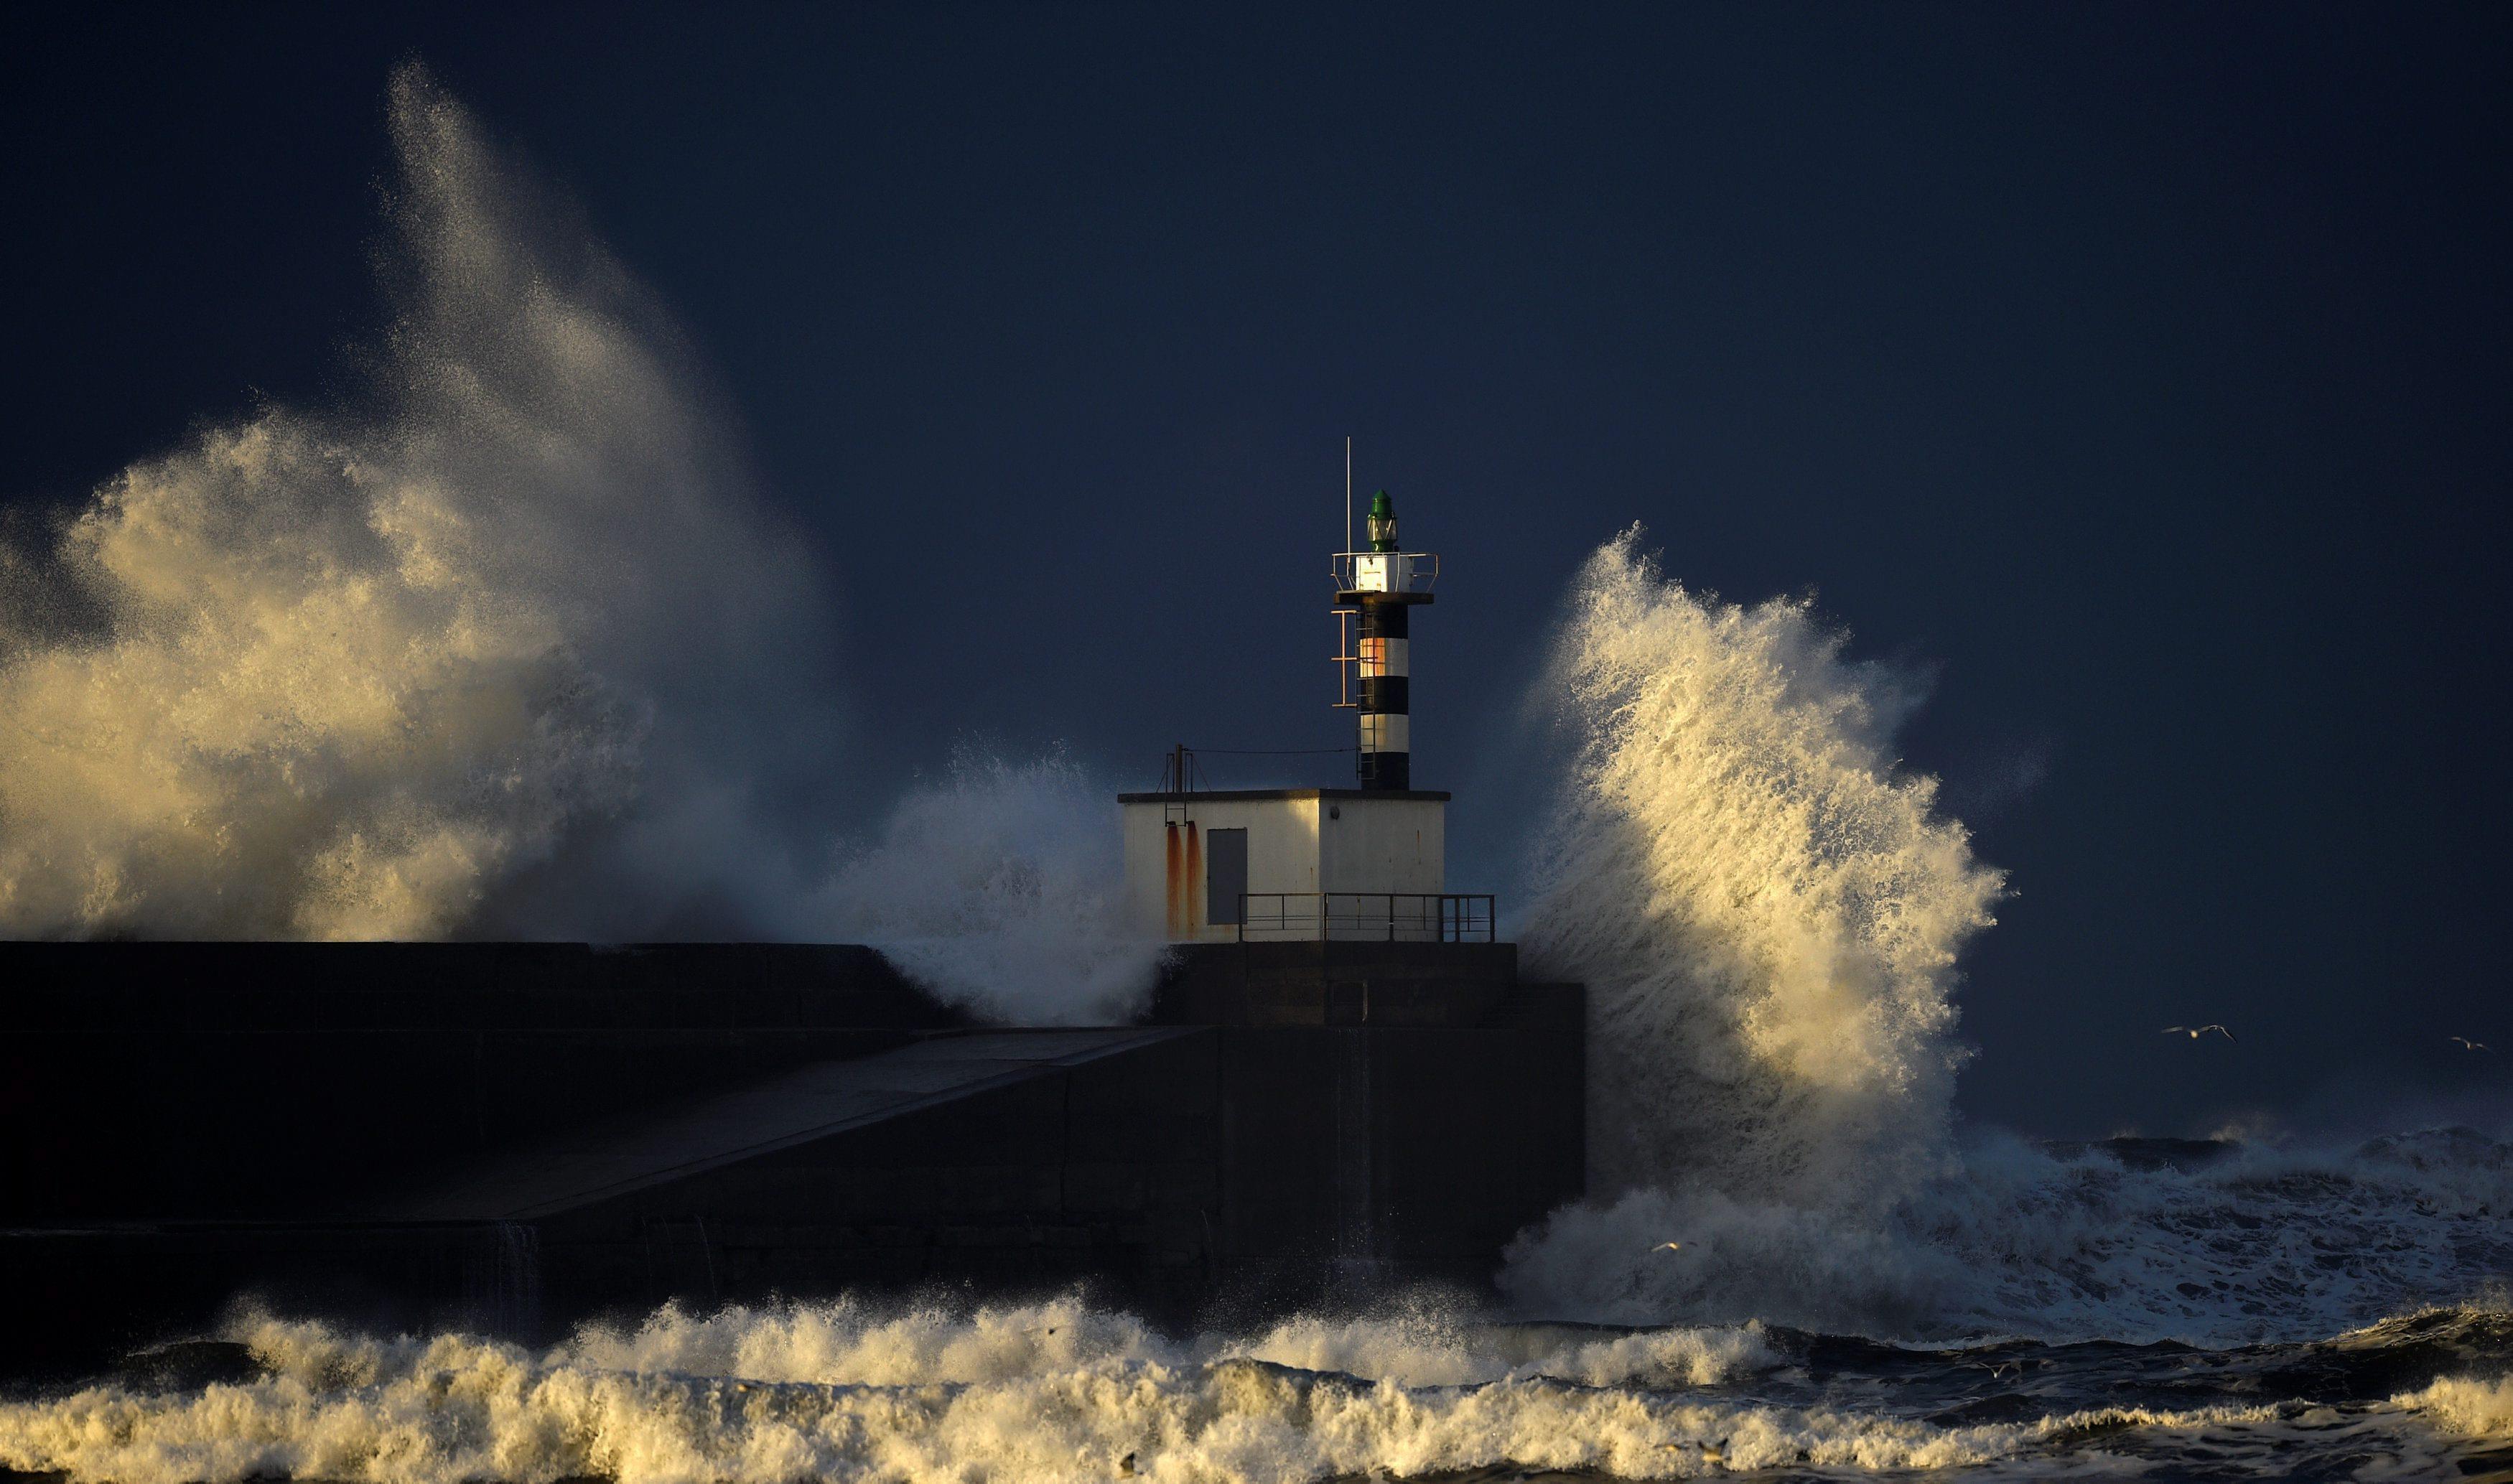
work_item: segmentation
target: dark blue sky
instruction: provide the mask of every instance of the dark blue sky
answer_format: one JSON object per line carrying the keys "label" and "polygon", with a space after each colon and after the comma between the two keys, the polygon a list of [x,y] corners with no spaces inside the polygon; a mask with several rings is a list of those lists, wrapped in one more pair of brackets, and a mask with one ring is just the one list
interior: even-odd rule
{"label": "dark blue sky", "polygon": [[[1161,747],[1337,745],[1320,576],[1338,528],[1340,435],[1448,570],[1417,639],[1417,779],[1459,789],[1460,876],[1495,877],[1518,816],[1504,724],[1565,580],[1594,545],[1637,518],[1686,582],[1742,599],[1812,589],[1864,655],[1934,663],[1936,698],[1906,739],[2018,892],[1969,962],[1967,1108],[2048,1132],[2195,1131],[2250,1108],[2380,1121],[2409,1100],[2500,1109],[2513,1063],[2458,1055],[2452,1031],[2513,1045],[2504,947],[2506,489],[2513,470],[2512,10],[2113,7],[663,9],[128,11],[5,25],[0,69],[11,307],[1,498],[64,501],[205,420],[342,391],[343,350],[381,316],[370,270],[388,68],[414,55],[556,184],[677,314],[746,426],[765,488],[803,518],[838,586],[863,724],[841,749],[867,810],[967,732],[1023,750],[1059,741],[1131,786],[1152,782]],[[2154,1027],[2193,1017],[2237,1023],[2240,1045],[2160,1057]],[[1223,767],[1216,782],[1289,780],[1298,765]]]}

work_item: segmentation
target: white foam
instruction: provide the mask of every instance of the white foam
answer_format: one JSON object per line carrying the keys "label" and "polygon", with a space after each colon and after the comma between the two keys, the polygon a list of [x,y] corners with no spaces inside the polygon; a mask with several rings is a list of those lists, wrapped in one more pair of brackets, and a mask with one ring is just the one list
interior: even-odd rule
{"label": "white foam", "polygon": [[1632,1383],[1654,1385],[1710,1385],[1776,1364],[1759,1322],[1729,1328],[1670,1328],[1601,1338],[1522,1326],[1496,1326],[1431,1310],[1388,1317],[1334,1318],[1306,1314],[1284,1320],[1259,1337],[1242,1341],[1207,1341],[1201,1352],[1209,1358],[1246,1358],[1311,1372],[1343,1374],[1409,1386],[1444,1386],[1548,1378],[1598,1387]]}
{"label": "white foam", "polygon": [[897,1306],[847,1297],[829,1303],[758,1308],[737,1305],[699,1316],[667,1305],[633,1331],[589,1326],[554,1352],[560,1362],[604,1371],[656,1371],[734,1377],[753,1381],[857,1385],[967,1384],[1080,1366],[1141,1362],[1184,1363],[1185,1354],[1131,1315],[1095,1309],[1075,1299],[961,1310],[932,1305]]}
{"label": "white foam", "polygon": [[[640,1484],[704,1480],[1108,1478],[1127,1471],[1155,1480],[1303,1480],[1384,1469],[1401,1474],[1486,1467],[1604,1468],[1625,1477],[1692,1477],[1724,1466],[1936,1467],[1995,1458],[2032,1435],[2025,1427],[1953,1428],[1840,1410],[1760,1407],[1671,1393],[1576,1385],[1532,1374],[1465,1385],[1296,1370],[1216,1338],[1170,1347],[1130,1320],[1060,1304],[956,1316],[925,1311],[884,1316],[857,1307],[658,1317],[630,1336],[593,1331],[543,1355],[467,1337],[381,1341],[257,1316],[236,1326],[270,1374],[249,1384],[155,1397],[102,1386],[46,1402],[0,1406],[0,1464],[131,1484],[235,1480],[260,1474],[428,1484],[485,1477],[533,1483],[593,1473]],[[1275,1335],[1252,1348],[1303,1343],[1383,1354],[1389,1336]]]}
{"label": "white foam", "polygon": [[[0,1404],[0,1466],[133,1484],[280,1476],[423,1484],[489,1478],[535,1484],[594,1474],[638,1484],[711,1481],[1053,1479],[1278,1481],[1494,1469],[1596,1471],[1633,1479],[1758,1470],[1898,1471],[1990,1465],[1992,1476],[2115,1474],[2178,1463],[2271,1475],[2347,1456],[2408,1477],[2440,1474],[2508,1424],[2502,1381],[2455,1377],[2391,1399],[2318,1404],[2271,1395],[2176,1409],[2074,1403],[2054,1395],[2042,1414],[1963,1425],[1908,1414],[1890,1389],[1836,1376],[1819,1403],[1758,1402],[1748,1390],[1775,1360],[1759,1332],[1636,1334],[1609,1339],[1444,1319],[1431,1307],[1344,1321],[1306,1316],[1256,1336],[1167,1340],[1133,1318],[1069,1301],[995,1308],[880,1307],[852,1300],[830,1304],[656,1315],[632,1331],[591,1329],[542,1353],[465,1336],[383,1339],[251,1314],[230,1328],[264,1367],[254,1382],[157,1395],[107,1384],[41,1401]],[[2379,1346],[2389,1331],[2339,1341]]]}
{"label": "white foam", "polygon": [[[1548,1378],[1600,1386],[1634,1381],[1707,1385],[1776,1364],[1760,1324],[1709,1329],[1661,1329],[1608,1336],[1558,1327],[1500,1325],[1428,1300],[1360,1316],[1295,1315],[1251,1336],[1208,1334],[1183,1342],[1170,1341],[1130,1314],[1098,1309],[1071,1297],[1039,1304],[960,1307],[881,1304],[849,1295],[826,1303],[757,1307],[734,1305],[703,1316],[666,1305],[632,1331],[589,1326],[552,1353],[564,1362],[598,1369],[721,1375],[758,1381],[871,1385],[968,1384],[1079,1366],[1150,1363],[1178,1370],[1232,1359],[1417,1387]],[[317,1367],[339,1364],[327,1353]]]}
{"label": "white foam", "polygon": [[2468,1437],[2513,1437],[2513,1376],[2498,1375],[2491,1377],[2453,1377],[2440,1379],[2423,1388],[2392,1398],[2395,1405],[2418,1411],[2444,1430]]}

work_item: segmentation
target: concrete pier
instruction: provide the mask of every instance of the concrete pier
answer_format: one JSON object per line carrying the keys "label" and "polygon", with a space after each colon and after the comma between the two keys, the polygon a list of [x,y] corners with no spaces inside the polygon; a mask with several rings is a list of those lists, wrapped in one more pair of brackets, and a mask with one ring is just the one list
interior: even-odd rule
{"label": "concrete pier", "polygon": [[1141,1025],[1069,1028],[978,1027],[860,947],[804,945],[242,944],[0,944],[0,1083],[15,1136],[0,1152],[0,1252],[20,1279],[0,1291],[0,1355],[19,1373],[87,1366],[132,1345],[199,1331],[238,1295],[389,1328],[466,1326],[541,1340],[595,1312],[948,1283],[1003,1294],[1092,1283],[1101,1297],[1181,1323],[1218,1304],[1245,1308],[1319,1303],[1372,1278],[1484,1282],[1510,1236],[1581,1189],[1583,1063],[1579,990],[1519,983],[1509,944],[1200,944],[1180,951]]}

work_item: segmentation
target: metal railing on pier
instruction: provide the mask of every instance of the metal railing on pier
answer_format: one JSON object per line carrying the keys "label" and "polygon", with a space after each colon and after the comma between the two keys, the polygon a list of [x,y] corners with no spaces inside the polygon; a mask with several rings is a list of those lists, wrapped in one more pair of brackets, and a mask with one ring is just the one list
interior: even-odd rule
{"label": "metal railing on pier", "polygon": [[1243,893],[1240,900],[1239,942],[1312,941],[1456,943],[1496,943],[1495,896],[1486,894],[1316,893]]}

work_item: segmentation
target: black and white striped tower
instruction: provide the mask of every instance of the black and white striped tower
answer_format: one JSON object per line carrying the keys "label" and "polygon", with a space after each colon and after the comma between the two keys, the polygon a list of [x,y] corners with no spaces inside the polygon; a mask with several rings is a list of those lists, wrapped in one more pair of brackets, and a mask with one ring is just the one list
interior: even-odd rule
{"label": "black and white striped tower", "polygon": [[1410,686],[1410,613],[1434,601],[1429,588],[1438,572],[1436,556],[1400,551],[1396,514],[1389,496],[1383,489],[1374,497],[1366,522],[1368,549],[1338,554],[1337,613],[1349,622],[1352,644],[1337,658],[1352,664],[1343,703],[1359,710],[1359,786],[1364,789],[1406,790],[1411,788]]}

